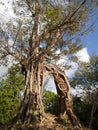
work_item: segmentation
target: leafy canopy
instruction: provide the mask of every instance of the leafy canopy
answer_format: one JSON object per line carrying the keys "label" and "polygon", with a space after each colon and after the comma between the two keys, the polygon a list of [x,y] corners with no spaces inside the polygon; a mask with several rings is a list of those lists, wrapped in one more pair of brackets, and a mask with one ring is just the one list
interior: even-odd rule
{"label": "leafy canopy", "polygon": [[[13,12],[14,10],[15,17],[10,20],[11,21],[7,23],[1,27],[1,31],[2,37],[0,40],[1,46],[0,45],[1,54],[0,59],[3,59],[9,55],[10,55],[15,58],[15,60],[22,64],[27,61],[31,46],[30,43],[32,42],[33,46],[33,50],[37,47],[38,51],[38,55],[39,59],[44,60],[50,62],[57,61],[63,56],[67,55],[69,58],[73,56],[74,53],[82,48],[81,40],[81,36],[86,32],[88,31],[89,32],[90,25],[87,24],[87,20],[88,21],[91,14],[93,13],[94,7],[91,0],[87,0],[79,1],[81,0],[70,1],[60,0],[62,1],[56,0],[58,1],[48,0],[43,0],[39,1],[39,0],[35,1],[29,0],[19,0],[12,2]],[[36,35],[38,38],[38,43],[34,45],[34,41],[32,41],[32,37],[35,28]],[[28,59],[34,59],[33,55],[32,57]],[[38,2],[38,6],[36,6],[36,2]],[[59,53],[55,52],[59,51]],[[32,30],[33,27],[33,32]]]}
{"label": "leafy canopy", "polygon": [[96,89],[98,86],[98,77],[97,79],[98,75],[98,56],[97,55],[93,55],[95,56],[92,56],[89,63],[83,63],[80,65],[78,70],[76,71],[75,76],[72,80],[72,86],[75,86],[73,87],[78,86],[80,85],[80,88],[85,89],[83,90],[88,91]]}

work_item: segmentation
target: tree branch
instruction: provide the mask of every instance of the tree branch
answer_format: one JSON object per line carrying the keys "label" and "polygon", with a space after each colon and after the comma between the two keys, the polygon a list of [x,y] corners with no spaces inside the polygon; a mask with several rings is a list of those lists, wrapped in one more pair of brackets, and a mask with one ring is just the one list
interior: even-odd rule
{"label": "tree branch", "polygon": [[86,2],[88,0],[83,0],[80,4],[74,11],[68,18],[63,20],[62,24],[58,25],[54,28],[52,30],[60,29],[61,27],[67,24],[68,24],[71,19],[78,11]]}
{"label": "tree branch", "polygon": [[13,44],[12,49],[13,50],[18,36],[22,25],[22,22],[21,24],[20,22],[19,27],[17,31],[15,39]]}
{"label": "tree branch", "polygon": [[37,60],[42,60],[43,59],[46,54],[47,56],[47,52],[48,52],[57,44],[58,40],[61,36],[62,35],[61,30],[58,29],[58,30],[54,39],[51,43],[51,45],[50,43],[48,47],[47,45],[47,47],[44,51],[39,54]]}

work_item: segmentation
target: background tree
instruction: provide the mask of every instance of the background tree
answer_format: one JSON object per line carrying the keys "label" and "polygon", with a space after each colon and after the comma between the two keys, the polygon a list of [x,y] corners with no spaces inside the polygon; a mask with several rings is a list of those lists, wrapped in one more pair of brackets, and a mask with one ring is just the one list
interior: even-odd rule
{"label": "background tree", "polygon": [[50,113],[58,115],[59,111],[58,109],[60,108],[58,107],[59,105],[57,93],[56,95],[55,93],[48,90],[44,90],[43,95],[43,101],[45,108],[46,113],[47,112],[51,112]]}
{"label": "background tree", "polygon": [[80,63],[80,66],[79,66],[77,71],[75,72],[75,76],[72,80],[72,83],[73,87],[77,85],[80,85],[80,89],[81,88],[87,92],[91,92],[89,91],[93,90],[97,88],[98,78],[97,80],[98,72],[98,64],[97,66],[98,62],[98,56],[97,55],[93,55],[90,59],[90,62],[86,63]]}
{"label": "background tree", "polygon": [[2,81],[0,81],[0,124],[6,124],[10,121],[16,116],[20,102],[22,98],[22,95],[24,87],[24,77],[21,73],[20,75],[20,71],[18,67],[14,66],[13,66],[8,70],[8,74],[6,78],[7,79],[2,79]]}
{"label": "background tree", "polygon": [[[91,115],[90,117],[91,113],[92,109],[93,111],[92,107],[95,105],[93,104],[95,99],[96,91],[94,92],[88,93],[84,95],[80,96],[82,97],[74,96],[73,102],[74,100],[74,105],[73,106],[75,114],[76,114],[80,121],[83,125],[84,126],[87,128],[92,120],[91,119]],[[93,130],[97,130],[98,128],[98,122],[97,124],[98,116],[98,107],[97,107],[95,112],[93,116],[92,129]]]}
{"label": "background tree", "polygon": [[[92,56],[89,63],[82,63],[80,67],[79,65],[79,68],[75,74],[75,77],[73,79],[72,84],[75,88],[75,86],[79,88],[77,89],[82,89],[83,91],[86,95],[85,100],[90,102],[92,103],[88,103],[91,105],[92,105],[92,106],[89,122],[89,127],[92,127],[93,124],[94,126],[93,122],[95,114],[98,108],[98,77],[97,79],[98,75],[98,57],[97,55],[93,55],[95,56]],[[87,103],[88,107],[89,105]],[[89,95],[88,97],[86,96]]]}
{"label": "background tree", "polygon": [[[44,110],[42,100],[42,95],[43,77],[44,69],[53,73],[58,94],[60,95],[60,100],[61,114],[64,114],[67,110],[67,114],[71,123],[75,125],[77,121],[76,120],[76,116],[72,115],[71,104],[71,96],[66,96],[70,94],[70,86],[65,75],[63,71],[61,71],[58,67],[51,65],[50,66],[44,63],[54,63],[55,60],[59,60],[62,55],[68,55],[70,58],[74,53],[82,48],[82,44],[80,42],[80,36],[87,30],[89,30],[87,24],[90,15],[94,8],[90,6],[92,1],[85,0],[81,1],[76,0],[74,1],[70,1],[66,2],[65,0],[60,1],[42,0],[43,1],[38,0],[34,1],[28,0],[20,1],[22,0],[18,0],[13,3],[13,8],[15,13],[17,17],[12,21],[13,25],[10,20],[10,22],[1,28],[1,34],[3,35],[1,39],[0,54],[1,52],[0,59],[8,58],[8,55],[11,55],[25,70],[25,80],[26,78],[25,86],[25,90],[24,97],[21,103],[18,113],[16,117],[16,124],[20,120],[24,124],[29,124],[31,120],[32,115],[42,118],[44,114]],[[65,86],[64,90],[59,88],[59,81],[64,81],[64,84],[61,84],[60,87]],[[12,39],[13,43],[9,42],[9,37]],[[57,80],[56,70],[60,80]],[[64,107],[62,109],[62,102]],[[60,53],[54,53],[58,51]],[[35,110],[37,111],[35,114]],[[74,122],[73,120],[74,117]]]}

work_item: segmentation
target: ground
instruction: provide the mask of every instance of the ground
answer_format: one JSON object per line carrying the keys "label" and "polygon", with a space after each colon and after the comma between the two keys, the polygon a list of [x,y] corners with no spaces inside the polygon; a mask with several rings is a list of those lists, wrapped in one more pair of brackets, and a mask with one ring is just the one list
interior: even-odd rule
{"label": "ground", "polygon": [[[26,126],[22,125],[19,125],[15,126],[12,128],[11,128],[8,126],[0,128],[0,130],[80,130],[75,126],[76,127],[73,126],[69,123],[65,123],[65,122],[61,120],[60,121],[58,117],[49,113],[48,112],[42,122],[40,122],[36,119],[33,119],[32,123],[27,126],[25,125]],[[85,130],[90,130],[88,129],[82,129]]]}

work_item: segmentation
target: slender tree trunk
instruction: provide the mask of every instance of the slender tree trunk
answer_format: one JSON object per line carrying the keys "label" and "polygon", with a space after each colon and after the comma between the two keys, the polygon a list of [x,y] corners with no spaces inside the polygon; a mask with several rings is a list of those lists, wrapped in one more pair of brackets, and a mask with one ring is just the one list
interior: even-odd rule
{"label": "slender tree trunk", "polygon": [[89,125],[89,129],[90,127],[91,129],[92,125],[94,119],[94,115],[98,107],[98,88],[94,99],[92,108],[91,113]]}

